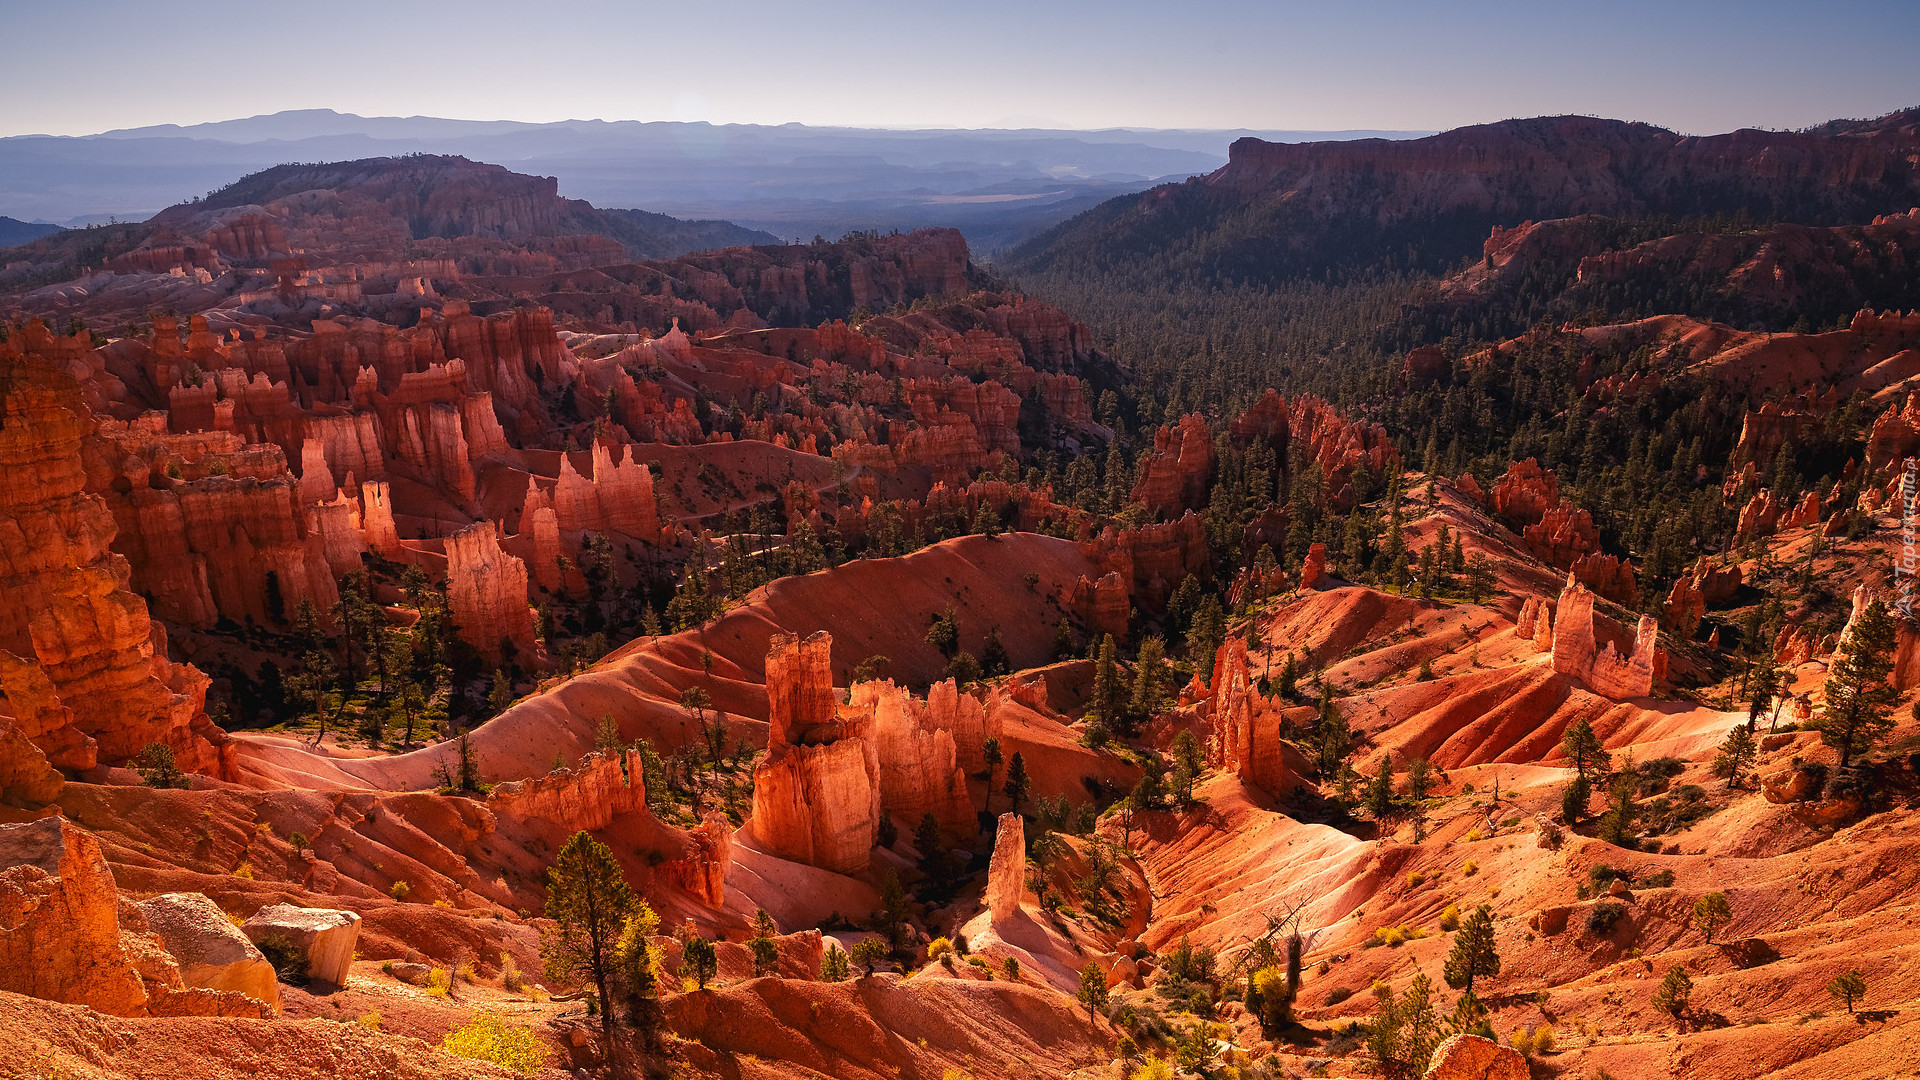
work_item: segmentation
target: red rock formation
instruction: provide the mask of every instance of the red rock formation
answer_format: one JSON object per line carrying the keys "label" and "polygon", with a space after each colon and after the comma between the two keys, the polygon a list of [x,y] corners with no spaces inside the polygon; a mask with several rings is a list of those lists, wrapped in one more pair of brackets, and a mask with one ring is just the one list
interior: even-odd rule
{"label": "red rock formation", "polygon": [[667,879],[707,906],[717,909],[725,907],[725,881],[731,861],[734,838],[733,827],[723,814],[710,813],[703,820],[701,826],[687,835],[687,848],[681,856],[663,863],[661,868]]}
{"label": "red rock formation", "polygon": [[1751,462],[1764,467],[1770,464],[1781,443],[1797,439],[1809,417],[1805,413],[1793,411],[1779,402],[1770,401],[1763,404],[1759,412],[1749,412],[1745,417],[1739,441],[1730,462],[1733,466]]}
{"label": "red rock formation", "polygon": [[[917,823],[924,814],[932,814],[951,837],[970,837],[977,829],[975,813],[958,759],[955,733],[935,723],[929,701],[917,700],[890,680],[863,682],[851,688],[848,710],[863,711],[872,717],[860,723],[870,731],[879,768],[881,811],[909,823]],[[953,681],[948,680],[937,699],[951,707],[958,703]],[[969,697],[975,716],[981,711],[976,700]]]}
{"label": "red rock formation", "polygon": [[1211,696],[1204,709],[1210,728],[1207,747],[1209,765],[1226,771],[1276,797],[1286,797],[1302,784],[1305,762],[1280,735],[1278,711],[1255,687],[1248,668],[1246,643],[1237,636],[1221,646],[1215,658]]}
{"label": "red rock formation", "polygon": [[591,452],[591,477],[583,476],[574,468],[570,456],[562,454],[559,477],[553,489],[552,504],[559,529],[569,532],[593,531],[631,536],[652,543],[659,542],[660,526],[652,475],[646,463],[627,456],[627,447],[620,447],[616,455],[603,443],[596,441]]}
{"label": "red rock formation", "polygon": [[1531,642],[1537,652],[1546,652],[1552,649],[1552,609],[1544,597],[1528,596],[1524,600],[1513,631],[1515,638]]}
{"label": "red rock formation", "polygon": [[1777,530],[1782,509],[1781,505],[1769,489],[1761,489],[1749,501],[1739,514],[1735,543],[1740,544],[1773,534]]}
{"label": "red rock formation", "polygon": [[1808,491],[1799,504],[1783,514],[1779,520],[1778,528],[1784,530],[1799,528],[1820,523],[1822,512],[1822,503],[1818,492]]}
{"label": "red rock formation", "polygon": [[1119,574],[1136,595],[1155,608],[1163,607],[1174,588],[1188,575],[1207,572],[1210,564],[1204,521],[1194,512],[1189,510],[1176,520],[1127,529],[1109,526],[1096,537],[1082,544],[1082,551],[1098,565]]}
{"label": "red rock formation", "polygon": [[[1524,527],[1523,538],[1535,555],[1556,568],[1569,569],[1580,559],[1598,550],[1598,532],[1587,510],[1561,502],[1547,511],[1538,522]],[[1500,498],[1496,489],[1496,501]]]}
{"label": "red rock formation", "polygon": [[755,771],[752,827],[755,838],[772,854],[843,873],[859,873],[868,866],[881,811],[880,771],[877,752],[870,736],[871,715],[838,716],[830,666],[831,638],[822,631],[801,642],[794,634],[775,635],[766,662],[769,703],[769,744],[767,757]]}
{"label": "red rock formation", "polygon": [[0,825],[0,990],[84,1006],[113,1015],[136,1016],[146,1013],[147,993],[122,944],[115,884],[97,841],[91,835],[56,816],[18,825]]}
{"label": "red rock formation", "polygon": [[555,770],[544,776],[498,784],[488,794],[486,804],[494,813],[552,822],[566,832],[595,831],[608,827],[619,815],[646,811],[647,801],[640,751],[626,750],[623,757],[612,752],[596,752],[585,756],[575,768]]}
{"label": "red rock formation", "polygon": [[1492,507],[1495,514],[1513,528],[1522,529],[1540,522],[1543,516],[1559,503],[1557,481],[1552,471],[1542,469],[1534,458],[1511,464],[1508,470],[1495,484],[1492,494]]}
{"label": "red rock formation", "polygon": [[513,659],[523,664],[538,664],[539,654],[533,626],[533,613],[528,603],[528,575],[523,561],[501,550],[498,525],[483,521],[463,528],[446,539],[448,607],[457,632],[493,664]]}
{"label": "red rock formation", "polygon": [[1113,634],[1117,639],[1125,636],[1131,613],[1128,584],[1118,572],[1110,572],[1094,581],[1082,575],[1066,599],[1066,604],[1094,634]]}
{"label": "red rock formation", "polygon": [[1437,346],[1427,345],[1410,350],[1403,363],[1401,376],[1409,387],[1416,389],[1428,386],[1448,371],[1448,361],[1443,350]]}
{"label": "red rock formation", "polygon": [[1662,609],[1661,622],[1676,637],[1683,641],[1691,641],[1704,615],[1706,602],[1692,576],[1688,575],[1676,580]]}
{"label": "red rock formation", "polygon": [[1649,696],[1656,676],[1658,623],[1652,616],[1641,616],[1629,656],[1622,656],[1611,639],[1597,645],[1593,594],[1570,576],[1558,600],[1552,640],[1552,663],[1555,671],[1578,678],[1597,694],[1620,700]]}
{"label": "red rock formation", "polygon": [[1488,498],[1487,494],[1478,481],[1471,473],[1463,473],[1454,481],[1454,486],[1457,491],[1479,505],[1484,506],[1488,505]]}
{"label": "red rock formation", "polygon": [[62,768],[88,768],[96,759],[121,762],[155,741],[172,746],[183,769],[218,774],[220,762],[214,743],[225,739],[203,713],[207,678],[191,666],[168,662],[163,628],[149,619],[145,601],[127,590],[127,561],[108,550],[117,527],[102,499],[88,493],[80,446],[90,427],[75,381],[11,342],[0,347],[0,523],[0,653],[12,654],[3,685],[22,731]]}
{"label": "red rock formation", "polygon": [[1314,588],[1326,574],[1326,549],[1323,543],[1313,542],[1304,560],[1300,578],[1300,589],[1304,591]]}
{"label": "red rock formation", "polygon": [[990,862],[984,900],[992,924],[1005,924],[1018,912],[1025,884],[1027,860],[1025,847],[1024,820],[1020,814],[1006,813],[999,817],[994,846]]}
{"label": "red rock formation", "polygon": [[1590,553],[1575,558],[1569,568],[1574,578],[1604,598],[1627,607],[1636,606],[1638,602],[1637,583],[1631,563],[1611,555]]}
{"label": "red rock formation", "polygon": [[1204,418],[1196,412],[1183,418],[1177,426],[1163,426],[1155,432],[1153,449],[1140,466],[1140,473],[1131,497],[1168,518],[1176,517],[1186,510],[1201,507],[1215,462],[1212,438]]}

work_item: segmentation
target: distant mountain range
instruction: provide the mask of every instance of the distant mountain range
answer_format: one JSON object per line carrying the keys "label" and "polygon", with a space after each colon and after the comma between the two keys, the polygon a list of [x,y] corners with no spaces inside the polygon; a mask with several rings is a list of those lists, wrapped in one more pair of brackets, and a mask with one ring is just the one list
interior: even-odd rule
{"label": "distant mountain range", "polygon": [[1685,219],[1740,215],[1755,221],[1783,220],[1821,226],[1861,224],[1920,204],[1920,108],[1862,121],[1838,121],[1804,132],[1745,130],[1710,136],[1685,136],[1646,124],[1579,116],[1542,117],[1466,127],[1415,140],[1370,140],[1283,145],[1251,137],[1233,143],[1229,163],[1210,174],[1107,202],[1010,251],[1010,264],[1026,272],[1136,276],[1147,262],[1163,268],[1181,284],[1273,281],[1384,270],[1447,272],[1469,257],[1479,258],[1493,228],[1584,214]]}
{"label": "distant mountain range", "polygon": [[59,226],[46,223],[21,221],[11,217],[0,216],[0,248],[10,247],[26,243],[59,230]]}
{"label": "distant mountain range", "polygon": [[558,178],[561,194],[603,207],[635,207],[679,217],[725,219],[786,238],[937,225],[958,226],[979,251],[999,250],[1108,199],[1223,166],[1230,143],[1251,136],[1274,142],[1411,137],[1424,133],[1153,130],[907,130],[594,120],[547,123],[359,116],[324,110],[300,110],[206,124],[125,129],[81,137],[25,135],[0,139],[0,213],[68,225],[135,220],[277,164],[360,159],[415,153],[452,154]]}

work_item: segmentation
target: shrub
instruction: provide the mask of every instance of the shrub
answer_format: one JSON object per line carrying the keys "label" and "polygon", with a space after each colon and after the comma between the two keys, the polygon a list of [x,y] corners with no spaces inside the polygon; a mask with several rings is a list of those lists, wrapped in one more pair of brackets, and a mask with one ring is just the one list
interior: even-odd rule
{"label": "shrub", "polygon": [[1327,993],[1324,1004],[1329,1007],[1337,1005],[1350,998],[1354,991],[1348,987],[1336,987]]}
{"label": "shrub", "polygon": [[275,970],[279,981],[293,985],[305,985],[308,981],[308,957],[305,951],[284,934],[270,934],[254,944]]}
{"label": "shrub", "polygon": [[1672,887],[1674,880],[1674,875],[1672,869],[1663,869],[1640,880],[1640,888],[1663,888]]}
{"label": "shrub", "polygon": [[1419,871],[1411,871],[1407,877],[1407,886],[1411,888],[1423,884],[1426,879],[1424,873]]}
{"label": "shrub", "polygon": [[1597,904],[1590,912],[1586,924],[1588,932],[1598,937],[1604,937],[1610,934],[1618,922],[1626,913],[1625,905],[1616,903]]}
{"label": "shrub", "polygon": [[1562,831],[1559,826],[1550,822],[1543,825],[1537,837],[1537,847],[1551,849],[1558,849],[1562,842],[1563,836]]}
{"label": "shrub", "polygon": [[1477,826],[1468,832],[1464,838],[1466,842],[1470,843],[1477,842],[1484,839],[1484,834]]}
{"label": "shrub", "polygon": [[547,1049],[529,1028],[509,1026],[497,1014],[481,1010],[467,1024],[448,1032],[441,1044],[442,1049],[458,1056],[490,1062],[520,1073],[529,1074],[544,1068],[548,1057]]}
{"label": "shrub", "polygon": [[1536,1029],[1530,1030],[1523,1026],[1519,1028],[1510,1036],[1509,1041],[1513,1049],[1528,1057],[1551,1052],[1554,1045],[1555,1033],[1551,1025],[1543,1023]]}
{"label": "shrub", "polygon": [[500,977],[502,988],[509,992],[518,993],[523,989],[525,984],[524,979],[515,961],[511,955],[503,952],[501,956],[501,973]]}
{"label": "shrub", "polygon": [[967,957],[967,962],[972,966],[980,971],[990,979],[993,977],[992,967],[985,957],[977,955],[971,955]]}
{"label": "shrub", "polygon": [[1470,877],[1476,875],[1479,868],[1477,862],[1471,859],[1467,859],[1463,864],[1462,869],[1464,876]]}
{"label": "shrub", "polygon": [[1460,912],[1457,904],[1449,903],[1443,910],[1439,918],[1439,925],[1443,931],[1451,932],[1457,930],[1460,922]]}
{"label": "shrub", "polygon": [[1214,1005],[1212,993],[1204,986],[1194,987],[1185,1004],[1188,1011],[1194,1015],[1204,1019],[1212,1016]]}
{"label": "shrub", "polygon": [[381,1013],[377,1009],[362,1014],[356,1018],[356,1023],[365,1030],[372,1032],[379,1032],[383,1030],[383,1021]]}
{"label": "shrub", "polygon": [[429,971],[425,985],[426,992],[431,996],[448,996],[451,986],[451,972],[447,969],[435,968]]}
{"label": "shrub", "polygon": [[1129,1080],[1175,1080],[1175,1075],[1169,1063],[1163,1059],[1151,1059],[1129,1075]]}
{"label": "shrub", "polygon": [[402,878],[393,882],[388,891],[391,897],[397,901],[405,901],[412,891],[411,884]]}
{"label": "shrub", "polygon": [[930,941],[927,947],[927,957],[930,962],[938,960],[942,957],[955,953],[952,941],[946,937],[938,937]]}

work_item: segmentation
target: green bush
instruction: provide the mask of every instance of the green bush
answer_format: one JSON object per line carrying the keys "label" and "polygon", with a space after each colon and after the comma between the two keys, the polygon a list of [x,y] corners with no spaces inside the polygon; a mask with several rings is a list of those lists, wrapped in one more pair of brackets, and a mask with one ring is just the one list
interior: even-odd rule
{"label": "green bush", "polygon": [[298,986],[309,982],[308,957],[305,951],[283,934],[271,934],[254,943],[256,947],[275,970],[279,981]]}
{"label": "green bush", "polygon": [[1626,913],[1625,905],[1616,903],[1597,904],[1590,912],[1586,924],[1588,932],[1598,937],[1604,937],[1610,934],[1619,921]]}

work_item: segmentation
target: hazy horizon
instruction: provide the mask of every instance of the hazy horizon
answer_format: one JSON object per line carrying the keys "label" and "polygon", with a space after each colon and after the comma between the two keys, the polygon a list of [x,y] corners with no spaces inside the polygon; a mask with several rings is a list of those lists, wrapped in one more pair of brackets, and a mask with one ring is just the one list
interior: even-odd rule
{"label": "hazy horizon", "polygon": [[[1503,2],[1444,8],[1402,0],[1339,7],[1218,0],[1171,12],[1159,4],[979,4],[962,10],[857,1],[824,12],[751,0],[725,16],[671,4],[555,0],[530,22],[523,7],[494,1],[410,6],[405,33],[395,33],[393,6],[342,0],[317,21],[311,9],[263,8],[236,22],[227,8],[194,1],[159,9],[125,0],[42,6],[8,2],[1,17],[15,42],[85,40],[89,52],[114,58],[73,81],[72,49],[21,48],[0,76],[0,135],[80,135],[166,124],[189,126],[307,108],[368,116],[550,122],[592,119],[899,129],[1427,131],[1517,117],[1571,113],[1643,121],[1694,135],[1751,127],[1796,128],[1840,117],[1871,117],[1920,103],[1920,71],[1905,54],[1920,34],[1920,4],[1843,0],[1812,14],[1788,3],[1626,3],[1604,10]],[[217,79],[206,74],[234,64],[298,77]]]}

